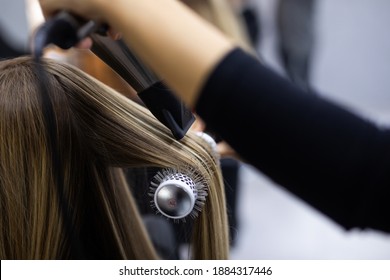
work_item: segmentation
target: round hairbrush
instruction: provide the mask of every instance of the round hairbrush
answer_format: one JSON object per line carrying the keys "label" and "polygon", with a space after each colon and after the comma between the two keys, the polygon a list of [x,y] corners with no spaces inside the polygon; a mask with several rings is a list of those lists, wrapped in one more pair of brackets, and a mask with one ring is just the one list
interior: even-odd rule
{"label": "round hairbrush", "polygon": [[189,216],[193,218],[196,218],[198,214],[202,209],[206,199],[207,193],[207,188],[205,182],[198,176],[193,176],[196,174],[190,173],[180,172],[174,169],[168,169],[168,168],[160,171],[152,178],[150,189],[150,194],[152,197],[151,206],[155,208],[157,213],[159,213],[168,218],[176,220],[182,220]]}

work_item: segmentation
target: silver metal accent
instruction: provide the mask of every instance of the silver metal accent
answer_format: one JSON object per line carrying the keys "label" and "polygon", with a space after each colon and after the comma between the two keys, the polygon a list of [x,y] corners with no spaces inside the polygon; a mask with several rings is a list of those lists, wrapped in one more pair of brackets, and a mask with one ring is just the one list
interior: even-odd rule
{"label": "silver metal accent", "polygon": [[180,219],[185,217],[193,211],[197,197],[197,190],[194,181],[189,177],[181,173],[172,174],[159,184],[155,192],[154,197],[154,202],[157,209],[164,215],[170,218],[176,219]]}
{"label": "silver metal accent", "polygon": [[214,153],[217,153],[217,144],[215,140],[208,134],[204,132],[200,131],[198,131],[197,130],[196,135],[202,138],[210,145]]}

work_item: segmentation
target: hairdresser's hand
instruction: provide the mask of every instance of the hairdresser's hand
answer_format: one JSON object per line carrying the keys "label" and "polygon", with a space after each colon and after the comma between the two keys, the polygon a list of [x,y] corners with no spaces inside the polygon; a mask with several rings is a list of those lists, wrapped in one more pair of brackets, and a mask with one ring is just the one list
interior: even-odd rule
{"label": "hairdresser's hand", "polygon": [[[93,43],[92,39],[89,37],[87,37],[76,45],[76,48],[85,49],[89,49],[92,47]],[[117,40],[121,39],[122,36],[121,33],[115,31],[111,28],[110,28],[107,33],[107,36],[111,37],[113,40]]]}
{"label": "hairdresser's hand", "polygon": [[[234,158],[234,159],[242,161],[240,157],[236,152],[229,144],[224,141],[219,141],[216,145],[216,151],[215,151],[219,156],[221,158]],[[206,124],[201,120],[199,116],[197,116],[195,121],[193,125],[189,128],[193,131],[198,132],[204,132],[206,128]]]}
{"label": "hairdresser's hand", "polygon": [[218,153],[221,157],[222,158],[233,158],[240,161],[244,162],[244,161],[237,153],[228,143],[224,141],[221,141],[217,143],[217,148],[216,148]]}

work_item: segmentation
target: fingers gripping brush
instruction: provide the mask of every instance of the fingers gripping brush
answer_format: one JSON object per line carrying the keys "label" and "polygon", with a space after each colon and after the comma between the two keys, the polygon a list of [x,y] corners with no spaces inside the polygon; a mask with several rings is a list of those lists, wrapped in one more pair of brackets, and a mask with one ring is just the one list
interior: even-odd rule
{"label": "fingers gripping brush", "polygon": [[168,218],[178,221],[185,221],[186,217],[196,218],[203,207],[208,194],[207,190],[208,186],[203,178],[193,172],[183,171],[176,170],[176,169],[167,168],[159,171],[152,179],[150,186],[150,190],[149,194],[152,198],[151,205],[156,211],[158,213]]}

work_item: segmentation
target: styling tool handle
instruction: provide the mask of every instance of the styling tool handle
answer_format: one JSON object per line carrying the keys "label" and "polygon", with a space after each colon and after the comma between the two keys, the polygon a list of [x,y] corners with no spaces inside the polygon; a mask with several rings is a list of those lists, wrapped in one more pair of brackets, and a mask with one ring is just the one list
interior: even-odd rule
{"label": "styling tool handle", "polygon": [[143,103],[160,122],[170,129],[175,139],[179,140],[183,138],[195,120],[193,113],[185,106],[183,102],[179,101],[169,88],[147,67],[142,62],[127,46],[122,40],[112,40],[111,38],[94,33],[91,36],[93,43],[91,50],[135,89]]}

